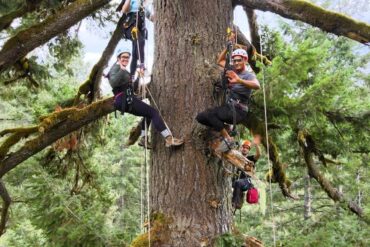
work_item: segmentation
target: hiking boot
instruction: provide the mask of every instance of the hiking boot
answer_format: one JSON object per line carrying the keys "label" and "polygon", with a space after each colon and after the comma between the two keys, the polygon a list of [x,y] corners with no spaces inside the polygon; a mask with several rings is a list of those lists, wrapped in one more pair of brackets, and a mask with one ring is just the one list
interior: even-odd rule
{"label": "hiking boot", "polygon": [[181,137],[181,139],[176,138],[172,136],[168,136],[167,138],[166,136],[165,142],[166,142],[165,146],[168,147],[181,146],[184,142],[184,141]]}
{"label": "hiking boot", "polygon": [[152,149],[152,146],[148,139],[147,139],[145,144],[145,136],[142,136],[139,141],[138,144],[138,145],[147,149]]}

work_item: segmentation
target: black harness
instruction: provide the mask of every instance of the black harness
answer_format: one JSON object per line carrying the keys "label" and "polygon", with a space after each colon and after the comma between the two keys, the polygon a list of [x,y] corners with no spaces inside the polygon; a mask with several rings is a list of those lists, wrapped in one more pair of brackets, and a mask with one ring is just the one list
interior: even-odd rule
{"label": "black harness", "polygon": [[121,113],[123,116],[126,111],[126,105],[127,107],[127,112],[130,112],[132,109],[133,98],[134,96],[133,89],[130,82],[130,84],[125,87],[117,87],[113,88],[113,92],[115,96],[115,102],[122,94],[122,106],[121,104],[122,110],[118,109],[115,104],[115,115],[116,117],[116,112],[117,110],[121,111]]}

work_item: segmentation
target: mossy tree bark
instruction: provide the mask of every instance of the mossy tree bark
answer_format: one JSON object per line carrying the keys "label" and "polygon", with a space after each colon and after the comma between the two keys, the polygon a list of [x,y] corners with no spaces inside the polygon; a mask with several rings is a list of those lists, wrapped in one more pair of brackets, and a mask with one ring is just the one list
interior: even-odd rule
{"label": "mossy tree bark", "polygon": [[197,148],[196,141],[191,134],[198,125],[195,119],[197,113],[213,106],[213,101],[211,96],[212,88],[205,66],[215,64],[217,53],[224,48],[227,26],[231,24],[232,8],[231,1],[175,0],[157,0],[155,6],[156,17],[155,28],[155,61],[152,87],[154,97],[164,117],[175,136],[184,136],[186,145],[177,149],[169,149],[164,146],[164,140],[157,134],[153,135],[156,145],[153,149],[150,180],[151,190],[150,200],[153,211],[158,211],[171,218],[170,237],[162,241],[162,246],[212,246],[212,240],[215,236],[230,231],[232,220],[228,193],[231,187],[230,181],[224,177],[218,165],[213,163],[207,165],[207,158],[202,151]]}
{"label": "mossy tree bark", "polygon": [[90,103],[99,98],[100,98],[100,89],[101,79],[103,75],[103,72],[113,54],[115,49],[119,42],[122,38],[123,32],[122,26],[125,19],[123,15],[119,20],[113,33],[99,60],[93,67],[87,79],[79,88],[79,90],[75,99],[75,104],[77,104],[81,95],[87,95]]}
{"label": "mossy tree bark", "polygon": [[269,11],[277,14],[289,19],[302,21],[323,30],[340,36],[344,36],[359,42],[365,44],[370,42],[370,25],[366,24],[367,23],[357,21],[345,15],[331,11],[326,10],[307,1],[297,0],[233,0],[234,4],[238,4],[246,7],[263,11]]}
{"label": "mossy tree bark", "polygon": [[78,0],[48,18],[44,21],[25,30],[21,31],[7,41],[0,52],[0,72],[1,72],[8,68],[35,48],[36,48],[45,43],[58,34],[69,28],[106,4],[111,0],[97,0],[93,1],[89,0]]}
{"label": "mossy tree bark", "polygon": [[255,115],[249,112],[248,119],[243,124],[255,135],[257,134],[261,136],[261,141],[266,150],[269,144],[269,156],[272,163],[272,174],[269,174],[270,177],[267,179],[274,183],[278,183],[284,196],[293,199],[298,199],[290,193],[290,188],[291,182],[286,175],[285,168],[282,162],[281,162],[277,147],[270,136],[268,136],[268,144],[266,138],[266,132],[264,122]]}
{"label": "mossy tree bark", "polygon": [[84,126],[114,111],[113,98],[108,98],[89,105],[82,109],[72,108],[66,109],[60,112],[55,112],[45,118],[39,126],[39,132],[34,132],[37,136],[27,142],[16,151],[12,153],[8,153],[5,157],[0,160],[0,178],[4,176],[8,172],[18,166],[19,164],[40,151],[49,146],[59,139]]}

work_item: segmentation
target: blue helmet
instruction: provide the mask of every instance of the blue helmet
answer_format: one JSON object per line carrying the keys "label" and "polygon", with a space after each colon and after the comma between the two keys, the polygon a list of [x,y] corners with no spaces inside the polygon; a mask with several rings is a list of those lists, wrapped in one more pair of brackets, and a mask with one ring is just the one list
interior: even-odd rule
{"label": "blue helmet", "polygon": [[118,57],[123,53],[128,53],[131,57],[131,53],[129,49],[127,48],[121,48],[123,49],[118,49],[117,53],[116,54],[117,58]]}

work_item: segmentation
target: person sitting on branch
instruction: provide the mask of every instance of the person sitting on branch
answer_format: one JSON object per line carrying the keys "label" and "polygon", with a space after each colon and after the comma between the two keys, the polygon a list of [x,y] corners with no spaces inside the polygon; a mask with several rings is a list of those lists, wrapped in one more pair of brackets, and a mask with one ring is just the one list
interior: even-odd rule
{"label": "person sitting on branch", "polygon": [[115,108],[123,113],[126,112],[138,116],[145,117],[145,121],[142,121],[143,125],[142,128],[142,136],[138,145],[144,146],[146,138],[145,135],[145,123],[148,128],[152,120],[156,130],[165,138],[166,147],[175,146],[179,146],[183,144],[183,139],[173,138],[171,131],[166,126],[158,111],[149,105],[143,102],[134,95],[133,94],[133,90],[131,84],[132,80],[130,75],[126,68],[129,62],[131,54],[128,50],[119,50],[117,54],[117,61],[111,68],[108,74],[109,82],[113,90],[114,96],[115,97],[114,104]]}

